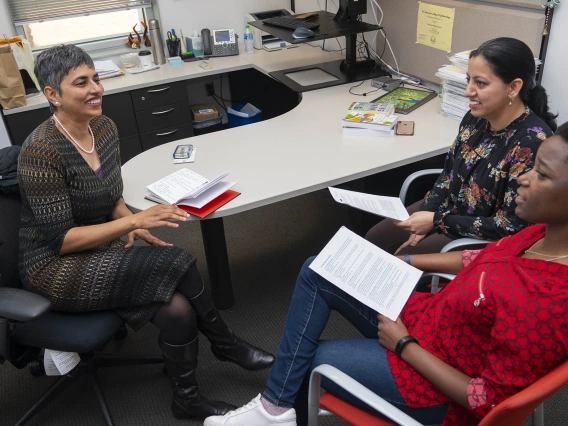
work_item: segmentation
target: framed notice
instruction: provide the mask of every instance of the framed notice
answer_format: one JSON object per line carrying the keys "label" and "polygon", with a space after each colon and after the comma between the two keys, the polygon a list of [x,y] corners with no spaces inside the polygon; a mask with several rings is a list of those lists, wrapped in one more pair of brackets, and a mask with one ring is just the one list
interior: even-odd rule
{"label": "framed notice", "polygon": [[451,52],[454,21],[455,9],[433,5],[421,2],[418,2],[417,37],[416,43],[418,43],[448,52]]}
{"label": "framed notice", "polygon": [[377,102],[393,104],[395,105],[395,113],[402,114],[407,114],[429,101],[437,96],[436,92],[433,91],[399,87],[390,92],[375,99],[371,102]]}

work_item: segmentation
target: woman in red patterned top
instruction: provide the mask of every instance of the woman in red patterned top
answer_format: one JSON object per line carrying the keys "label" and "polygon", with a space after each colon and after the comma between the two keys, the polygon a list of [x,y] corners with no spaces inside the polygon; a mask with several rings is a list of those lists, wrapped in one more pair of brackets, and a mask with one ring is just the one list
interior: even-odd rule
{"label": "woman in red patterned top", "polygon": [[[519,177],[516,214],[529,222],[543,224],[530,227],[490,245],[478,253],[464,253],[470,265],[464,266],[463,254],[458,252],[410,256],[410,263],[421,270],[457,273],[457,277],[439,294],[413,293],[396,322],[378,314],[340,290],[308,268],[310,260],[305,264],[298,278],[280,348],[264,392],[248,404],[225,415],[207,418],[204,426],[269,425],[290,426],[305,423],[305,388],[311,369],[323,363],[334,365],[422,423],[430,425],[474,425],[496,405],[548,373],[568,357],[568,193],[568,122],[540,146],[533,170]],[[319,341],[332,309],[336,310],[358,328],[365,339]],[[328,381],[322,380],[322,387],[340,398],[367,409],[363,403]]]}

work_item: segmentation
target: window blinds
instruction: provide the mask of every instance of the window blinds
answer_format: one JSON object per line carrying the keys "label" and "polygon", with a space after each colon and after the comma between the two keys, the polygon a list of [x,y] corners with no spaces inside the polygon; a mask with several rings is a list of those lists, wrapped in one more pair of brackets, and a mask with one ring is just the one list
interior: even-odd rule
{"label": "window blinds", "polygon": [[8,0],[8,6],[10,10],[14,24],[19,25],[46,20],[55,19],[73,16],[82,16],[96,13],[116,11],[137,8],[152,7],[152,0]]}

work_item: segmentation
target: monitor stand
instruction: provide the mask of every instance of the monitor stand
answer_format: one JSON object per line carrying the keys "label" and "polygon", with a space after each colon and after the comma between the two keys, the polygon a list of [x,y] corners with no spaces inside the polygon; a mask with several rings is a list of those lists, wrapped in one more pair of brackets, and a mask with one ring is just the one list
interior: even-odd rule
{"label": "monitor stand", "polygon": [[[269,75],[299,93],[310,91],[332,86],[358,82],[383,76],[391,76],[376,61],[367,59],[362,61],[356,61],[356,35],[346,35],[346,40],[347,44],[345,60],[339,60],[306,66],[287,69],[269,73]],[[309,79],[302,77],[310,75]]]}
{"label": "monitor stand", "polygon": [[[365,32],[380,30],[379,26],[358,21],[341,21],[337,16],[325,11],[319,11],[319,18],[320,27],[314,31],[315,35],[307,39],[293,39],[292,30],[284,28],[266,25],[261,21],[248,22],[259,29],[274,35],[274,36],[293,44],[297,44],[344,36],[346,41],[346,59],[273,72],[268,74],[299,93],[337,85],[352,83],[382,76],[389,75],[382,67],[373,60],[357,61],[357,34]],[[301,75],[310,70],[308,79]],[[321,77],[321,81],[317,81],[318,73]]]}

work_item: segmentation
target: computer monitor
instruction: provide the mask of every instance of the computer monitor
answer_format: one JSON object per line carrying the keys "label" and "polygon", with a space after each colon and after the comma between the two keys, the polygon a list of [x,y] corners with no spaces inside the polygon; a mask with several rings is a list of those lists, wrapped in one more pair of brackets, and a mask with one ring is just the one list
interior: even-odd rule
{"label": "computer monitor", "polygon": [[367,13],[367,5],[366,0],[339,0],[339,8],[334,18],[335,21],[339,21],[357,20],[359,15],[363,15]]}

